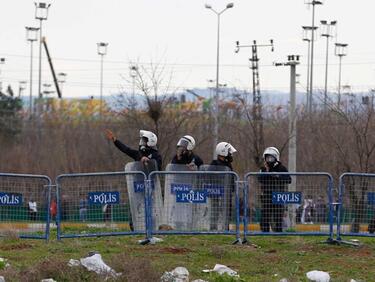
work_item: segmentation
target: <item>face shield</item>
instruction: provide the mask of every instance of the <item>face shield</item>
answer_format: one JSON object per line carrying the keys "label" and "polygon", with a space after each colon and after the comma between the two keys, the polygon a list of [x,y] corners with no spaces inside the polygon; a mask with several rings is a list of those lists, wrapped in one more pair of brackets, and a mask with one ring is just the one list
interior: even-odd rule
{"label": "face shield", "polygon": [[141,137],[139,142],[139,146],[147,146],[148,138],[144,137]]}
{"label": "face shield", "polygon": [[276,158],[274,156],[270,155],[266,155],[265,157],[265,161],[269,164],[272,164],[276,162]]}
{"label": "face shield", "polygon": [[189,143],[188,141],[184,139],[180,139],[177,144],[177,148],[182,147],[186,149],[184,150],[186,150],[189,144]]}

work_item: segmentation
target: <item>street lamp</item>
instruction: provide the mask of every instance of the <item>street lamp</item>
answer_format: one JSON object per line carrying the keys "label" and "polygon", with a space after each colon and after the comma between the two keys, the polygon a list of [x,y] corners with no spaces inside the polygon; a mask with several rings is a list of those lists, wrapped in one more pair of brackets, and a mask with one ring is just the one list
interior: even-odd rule
{"label": "street lamp", "polygon": [[41,88],[42,80],[42,62],[42,24],[43,20],[47,20],[48,16],[48,11],[51,4],[47,4],[43,2],[39,2],[39,3],[34,2],[35,6],[35,19],[39,20],[40,21],[40,25],[39,32],[40,30],[39,37],[39,81],[38,88],[39,98],[43,97],[42,96]]}
{"label": "street lamp", "polygon": [[97,44],[97,52],[101,57],[101,65],[100,84],[100,117],[102,117],[103,91],[103,61],[104,57],[107,53],[107,49],[108,43],[100,42],[98,43]]}
{"label": "street lamp", "polygon": [[302,36],[303,40],[303,41],[307,42],[308,48],[308,52],[307,56],[308,60],[307,65],[307,75],[306,98],[306,104],[307,108],[309,108],[310,98],[309,99],[310,90],[309,92],[310,86],[309,84],[310,80],[310,58],[311,34],[309,33],[315,33],[317,27],[309,26],[302,26],[303,32]]}
{"label": "street lamp", "polygon": [[131,65],[129,69],[130,73],[130,77],[132,78],[132,94],[131,101],[132,99],[131,105],[132,109],[135,105],[135,80],[137,76],[138,72],[138,67],[135,65]]}
{"label": "street lamp", "polygon": [[22,93],[25,88],[26,90],[26,87],[27,81],[19,81],[19,90],[18,97],[20,98],[22,97]]}
{"label": "street lamp", "polygon": [[57,74],[58,78],[58,82],[60,87],[61,95],[62,95],[63,84],[67,81],[66,80],[67,74],[63,72],[61,72]]}
{"label": "street lamp", "polygon": [[32,27],[25,27],[26,29],[26,38],[30,43],[30,80],[29,85],[30,83],[29,107],[29,112],[31,118],[32,112],[32,101],[33,81],[33,45],[34,41],[37,41],[37,37],[39,29],[40,28]]}
{"label": "street lamp", "polygon": [[[2,57],[1,59],[0,57],[0,66],[5,64],[6,59]],[[2,82],[0,79],[0,94],[2,91]],[[0,76],[1,74],[1,66],[0,68]]]}
{"label": "street lamp", "polygon": [[337,102],[338,108],[340,108],[341,98],[341,75],[342,57],[343,57],[347,55],[347,48],[348,44],[340,43],[335,43],[335,55],[339,57],[339,73],[338,92],[338,98]]}
{"label": "street lamp", "polygon": [[219,127],[218,129],[219,123],[218,125],[219,113],[219,56],[220,34],[220,17],[222,13],[228,9],[233,8],[234,4],[232,3],[228,3],[224,9],[219,12],[212,8],[213,7],[209,4],[205,4],[205,8],[206,8],[214,12],[217,16],[217,53],[216,74],[216,90],[215,101],[214,128],[213,136],[214,136],[214,151],[213,155],[215,159],[216,157],[215,149],[218,142],[218,135]]}
{"label": "street lamp", "polygon": [[[311,43],[310,41],[311,46],[311,50],[310,69],[310,83],[309,92],[310,90],[309,96],[309,100],[308,109],[310,113],[312,112],[313,94],[313,71],[314,47],[314,32],[311,32]],[[323,3],[323,1],[311,0],[305,0],[305,4],[310,5],[312,5],[312,27],[315,28],[315,6],[318,5],[322,5]]]}
{"label": "street lamp", "polygon": [[328,72],[328,62],[329,54],[328,56],[329,44],[329,39],[334,36],[335,32],[335,28],[337,23],[337,21],[333,21],[329,22],[325,20],[322,20],[321,23],[322,32],[321,36],[326,38],[326,61],[325,76],[325,80],[324,99],[324,109],[326,109],[327,105],[327,100],[328,96],[327,92]]}

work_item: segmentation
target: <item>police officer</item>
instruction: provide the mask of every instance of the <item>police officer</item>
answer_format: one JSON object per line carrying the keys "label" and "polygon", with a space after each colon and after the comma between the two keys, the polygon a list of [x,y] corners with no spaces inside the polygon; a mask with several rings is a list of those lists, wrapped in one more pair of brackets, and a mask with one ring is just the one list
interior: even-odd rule
{"label": "police officer", "polygon": [[237,150],[229,143],[225,142],[221,142],[217,144],[215,152],[216,154],[216,159],[214,159],[211,163],[211,165],[226,166],[233,170],[232,164],[233,160],[233,156],[232,156]]}
{"label": "police officer", "polygon": [[159,171],[162,167],[162,158],[158,151],[156,146],[157,144],[157,136],[153,132],[144,130],[140,130],[140,134],[139,149],[137,150],[131,148],[124,144],[119,140],[116,137],[110,129],[106,129],[106,135],[108,139],[112,141],[119,150],[126,154],[130,157],[135,161],[140,161],[145,164],[146,164],[152,159],[156,161]]}
{"label": "police officer", "polygon": [[[258,177],[258,180],[261,184],[261,213],[260,226],[262,232],[269,232],[270,230],[271,222],[273,222],[273,231],[278,232],[282,232],[282,224],[283,220],[284,206],[279,204],[272,204],[272,192],[283,192],[287,191],[286,185],[291,183],[291,177],[288,175],[264,175],[260,174]],[[280,160],[280,154],[277,148],[273,147],[269,147],[265,149],[263,154],[264,166],[261,167],[260,172],[288,172],[287,168],[283,166]]]}
{"label": "police officer", "polygon": [[203,163],[202,159],[192,151],[195,147],[195,140],[192,136],[188,135],[186,135],[179,139],[179,140],[177,144],[177,151],[171,162],[173,164],[183,164],[187,165],[190,170],[197,170]]}

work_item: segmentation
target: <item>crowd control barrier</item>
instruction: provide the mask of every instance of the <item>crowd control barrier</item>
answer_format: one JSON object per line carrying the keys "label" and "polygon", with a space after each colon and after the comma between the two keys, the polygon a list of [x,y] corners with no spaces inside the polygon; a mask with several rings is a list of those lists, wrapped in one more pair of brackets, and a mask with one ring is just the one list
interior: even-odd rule
{"label": "crowd control barrier", "polygon": [[163,212],[158,219],[158,224],[155,224],[155,216],[150,217],[148,221],[149,238],[155,234],[220,234],[235,235],[238,241],[240,238],[240,217],[238,175],[231,171],[173,171],[173,166],[171,171],[155,171],[150,173],[148,181],[148,185],[146,185],[149,205],[149,214],[153,213],[153,205],[160,204],[154,199],[159,199],[156,187],[161,186],[163,193]]}
{"label": "crowd control barrier", "polygon": [[146,222],[145,189],[146,175],[142,172],[109,172],[107,173],[98,173],[66,174],[58,176],[56,180],[58,209],[57,216],[57,235],[58,239],[64,238],[83,237],[112,236],[119,235],[135,235],[146,234],[146,226],[149,224]]}
{"label": "crowd control barrier", "polygon": [[0,236],[16,236],[20,238],[49,239],[50,223],[50,197],[51,181],[49,177],[41,175],[18,174],[0,173]]}
{"label": "crowd control barrier", "polygon": [[334,231],[334,221],[333,198],[332,194],[333,180],[331,174],[318,172],[314,173],[294,172],[287,173],[271,172],[259,173],[251,172],[246,174],[244,178],[246,183],[243,196],[244,216],[244,230],[245,242],[248,235],[328,235],[328,241],[333,241]]}
{"label": "crowd control barrier", "polygon": [[337,220],[338,230],[337,237],[338,241],[341,241],[341,236],[358,236],[375,237],[375,174],[355,173],[345,173],[340,176],[339,185],[339,201],[340,205]]}

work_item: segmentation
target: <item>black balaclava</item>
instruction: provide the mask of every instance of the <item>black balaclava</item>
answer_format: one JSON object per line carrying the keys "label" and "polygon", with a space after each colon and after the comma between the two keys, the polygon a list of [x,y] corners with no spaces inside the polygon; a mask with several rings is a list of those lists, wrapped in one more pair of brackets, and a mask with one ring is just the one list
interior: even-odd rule
{"label": "black balaclava", "polygon": [[265,154],[265,160],[268,166],[272,167],[276,164],[277,160],[273,155],[271,155],[267,154],[266,156]]}

